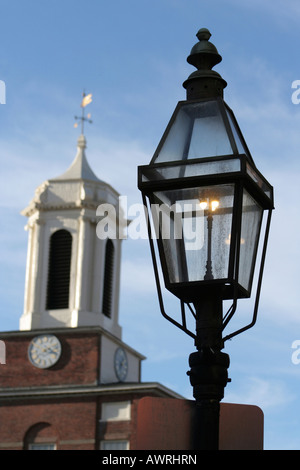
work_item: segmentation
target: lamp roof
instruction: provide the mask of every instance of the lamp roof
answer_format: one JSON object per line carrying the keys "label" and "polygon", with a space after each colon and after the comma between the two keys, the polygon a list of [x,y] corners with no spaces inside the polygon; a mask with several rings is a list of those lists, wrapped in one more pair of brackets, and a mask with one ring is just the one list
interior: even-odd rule
{"label": "lamp roof", "polygon": [[189,161],[201,158],[246,154],[250,161],[253,162],[251,155],[237,123],[232,111],[221,98],[203,100],[179,102],[151,161],[151,163],[177,162],[182,161]]}

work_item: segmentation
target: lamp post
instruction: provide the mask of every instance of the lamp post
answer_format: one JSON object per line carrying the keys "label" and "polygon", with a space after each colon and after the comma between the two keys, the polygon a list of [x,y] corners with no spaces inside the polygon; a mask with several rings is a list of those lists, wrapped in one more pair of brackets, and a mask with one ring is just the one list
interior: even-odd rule
{"label": "lamp post", "polygon": [[[220,401],[224,398],[224,389],[228,381],[229,356],[222,352],[225,341],[253,326],[256,321],[267,243],[273,205],[273,188],[257,169],[232,111],[223,99],[223,91],[227,84],[219,74],[211,69],[223,59],[210,41],[210,32],[204,28],[197,33],[198,42],[192,49],[187,61],[197,68],[183,84],[187,94],[187,100],[179,102],[149,165],[138,167],[138,186],[141,191],[148,222],[149,239],[160,306],[163,316],[194,339],[196,350],[189,358],[190,371],[188,372],[196,405],[195,449],[218,449]],[[223,332],[236,311],[238,299],[250,298],[251,294],[260,238],[262,242],[254,308],[251,322],[238,330],[224,337]],[[181,310],[181,321],[166,313],[160,280],[158,258],[161,266],[165,288],[180,300]],[[193,329],[187,327],[187,314],[191,314],[195,325]],[[230,308],[223,315],[223,303],[226,299],[232,301]]]}

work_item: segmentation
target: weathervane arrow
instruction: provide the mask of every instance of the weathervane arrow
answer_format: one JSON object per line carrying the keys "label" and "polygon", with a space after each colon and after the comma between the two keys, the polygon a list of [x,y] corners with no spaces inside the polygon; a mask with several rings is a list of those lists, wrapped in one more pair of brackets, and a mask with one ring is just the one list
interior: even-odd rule
{"label": "weathervane arrow", "polygon": [[[92,123],[92,120],[90,119],[91,115],[89,112],[85,118],[84,113],[85,107],[92,102],[92,94],[85,94],[85,92],[83,92],[83,98],[81,103],[82,113],[81,117],[79,117],[75,116],[75,120],[81,121],[81,134],[84,135],[84,122],[86,121],[90,123]],[[78,127],[78,123],[76,122],[74,125],[75,129],[76,128]]]}

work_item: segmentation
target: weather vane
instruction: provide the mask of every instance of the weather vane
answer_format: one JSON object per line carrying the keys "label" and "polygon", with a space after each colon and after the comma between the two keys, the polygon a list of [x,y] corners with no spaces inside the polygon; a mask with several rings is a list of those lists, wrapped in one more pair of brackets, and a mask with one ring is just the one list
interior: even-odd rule
{"label": "weather vane", "polygon": [[[83,136],[84,132],[84,122],[86,121],[90,123],[92,123],[91,117],[91,113],[87,114],[87,117],[84,116],[84,112],[85,108],[88,104],[92,102],[92,94],[85,94],[85,92],[83,92],[83,98],[81,104],[82,109],[82,113],[81,117],[75,116],[75,120],[81,121],[81,133]],[[77,121],[74,125],[75,129],[76,128],[78,127],[78,123]]]}

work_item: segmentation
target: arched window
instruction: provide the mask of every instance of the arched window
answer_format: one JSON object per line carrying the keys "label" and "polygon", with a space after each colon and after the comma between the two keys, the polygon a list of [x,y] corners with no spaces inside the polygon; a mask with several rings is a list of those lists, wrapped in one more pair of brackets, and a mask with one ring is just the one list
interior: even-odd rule
{"label": "arched window", "polygon": [[41,422],[32,426],[27,432],[24,439],[24,450],[57,450],[57,433],[55,429],[52,425],[48,423]]}
{"label": "arched window", "polygon": [[61,309],[69,307],[69,297],[70,275],[71,260],[72,240],[71,233],[63,229],[57,231],[51,236],[50,241],[49,263],[47,291],[46,308],[47,310],[54,309]]}
{"label": "arched window", "polygon": [[114,264],[114,247],[113,242],[109,239],[106,244],[105,258],[104,273],[103,294],[102,311],[106,316],[111,317],[112,309],[113,286]]}

